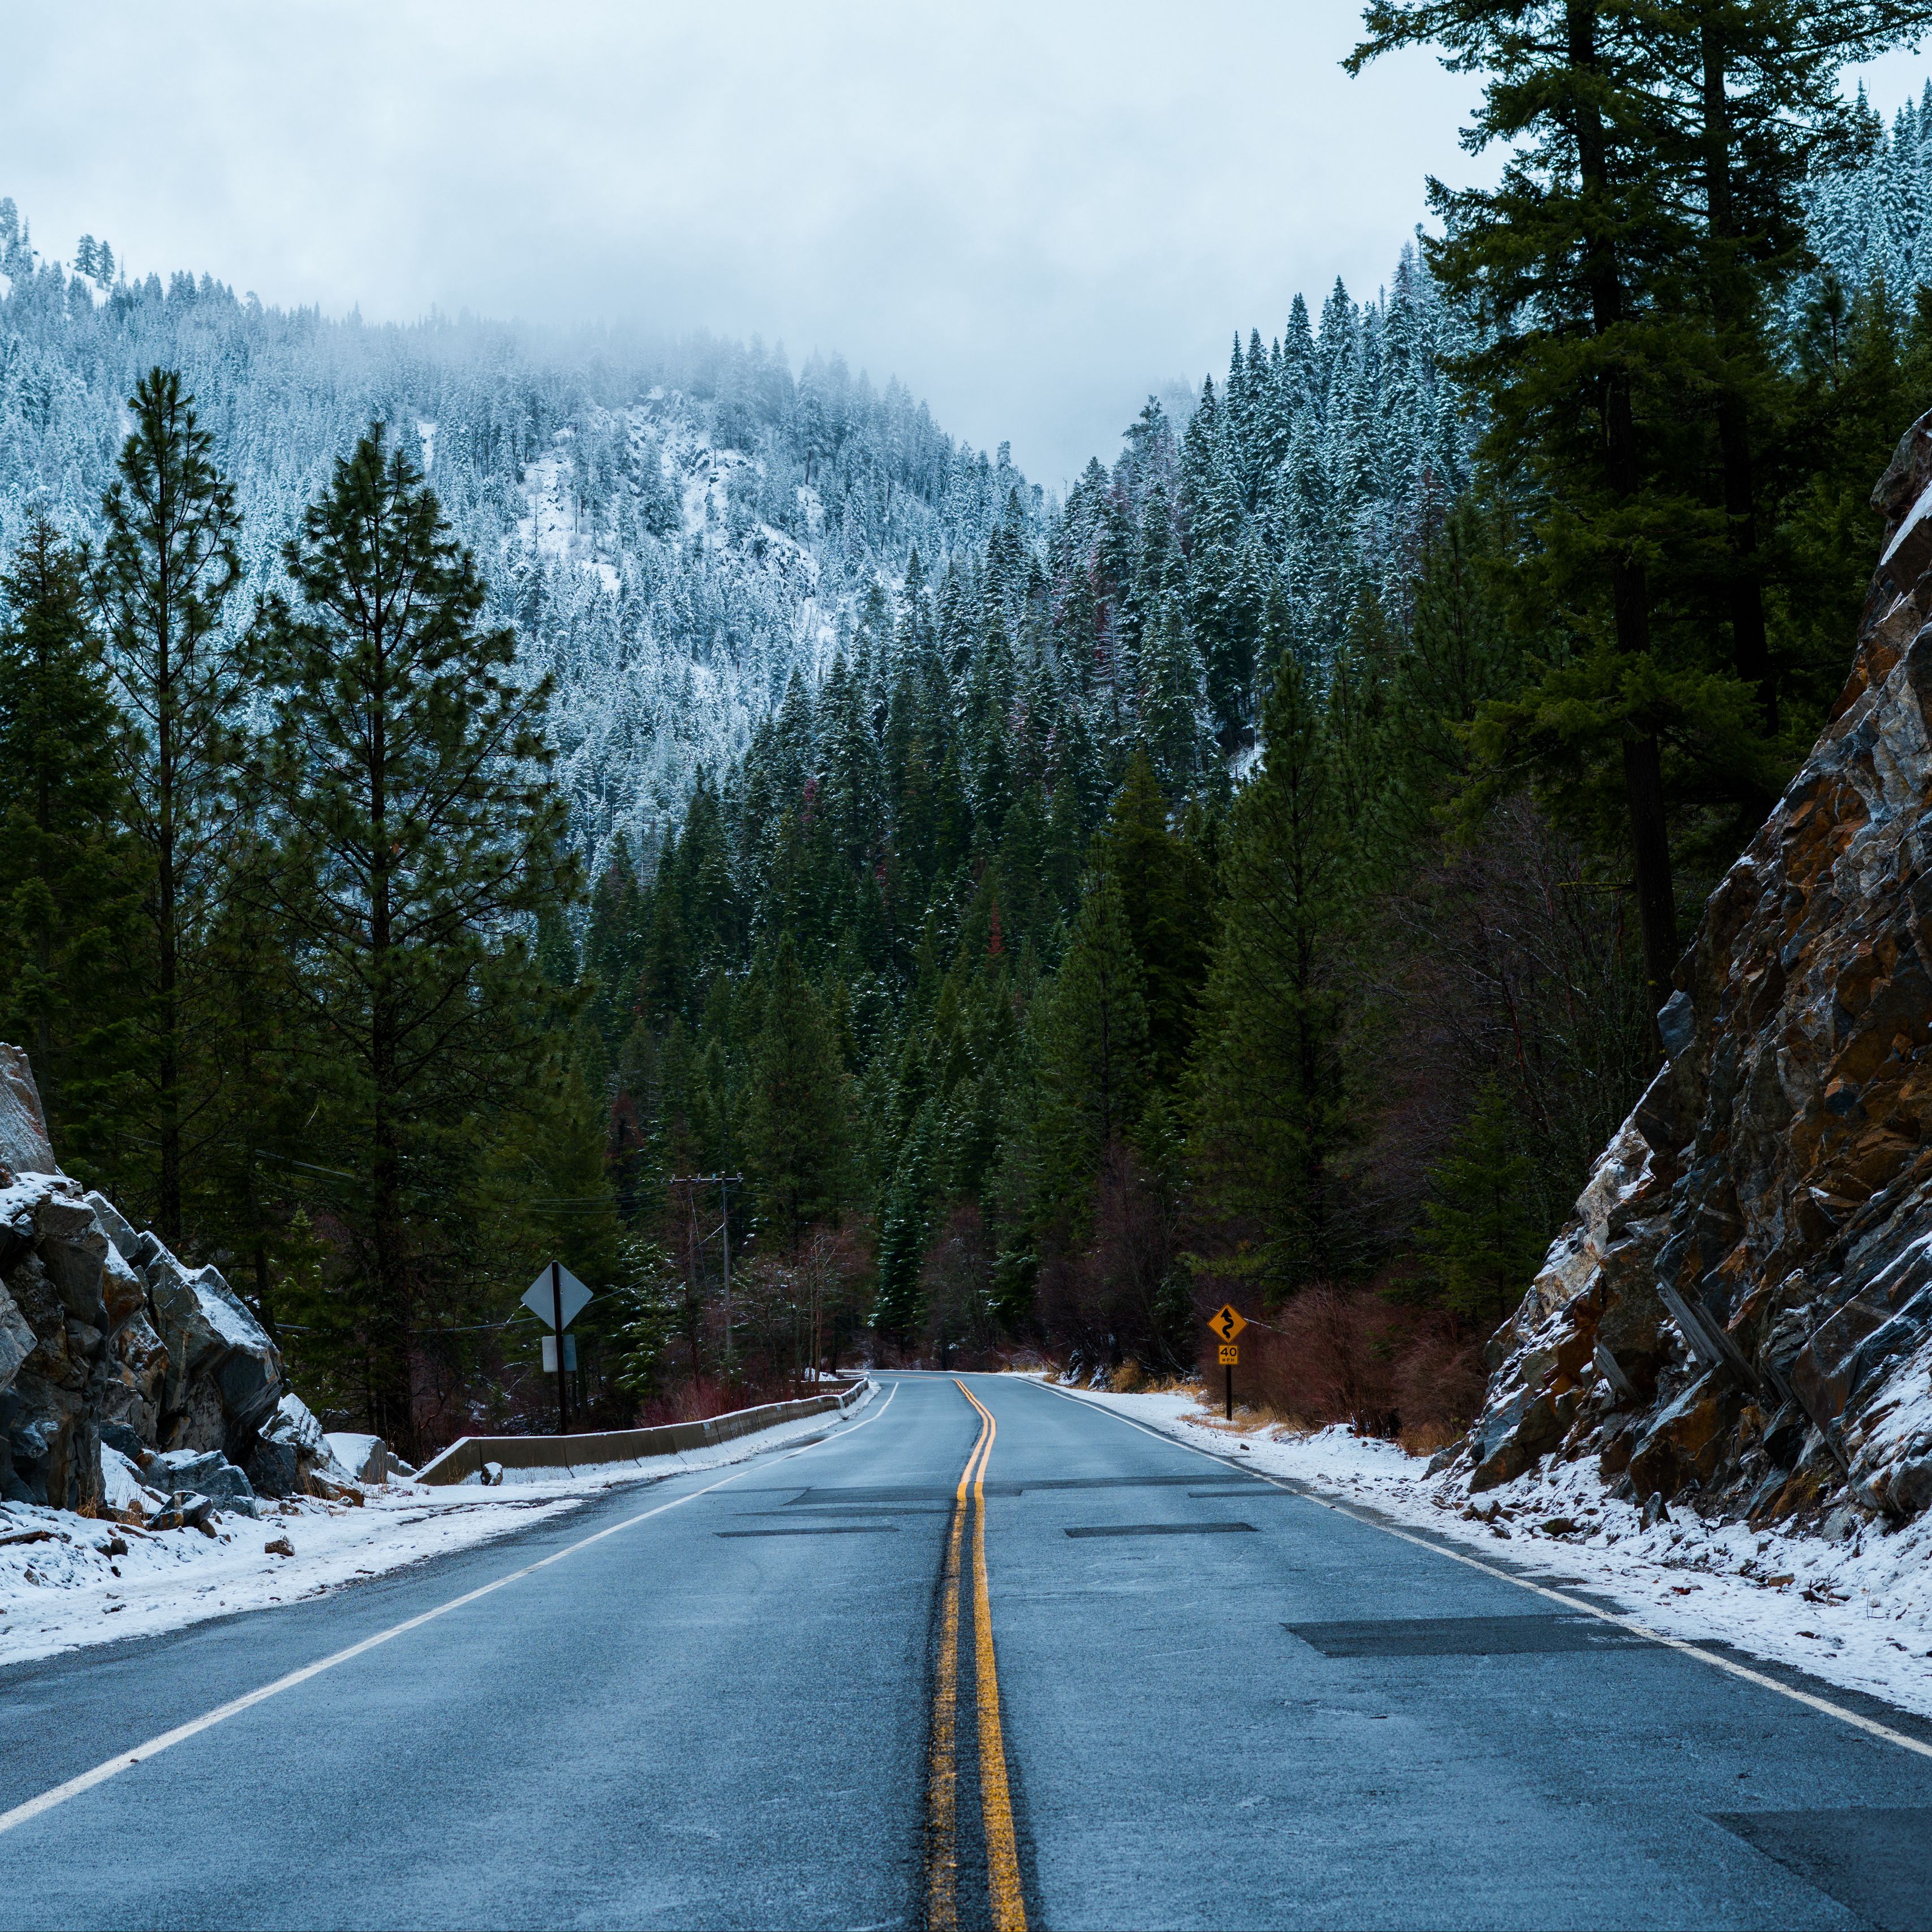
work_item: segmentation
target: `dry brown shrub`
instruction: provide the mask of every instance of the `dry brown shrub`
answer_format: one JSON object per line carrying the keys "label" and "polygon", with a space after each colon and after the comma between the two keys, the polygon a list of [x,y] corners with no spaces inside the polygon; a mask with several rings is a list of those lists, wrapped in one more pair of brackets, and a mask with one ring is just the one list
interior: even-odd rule
{"label": "dry brown shrub", "polygon": [[[1346,1424],[1363,1433],[1428,1444],[1427,1454],[1456,1438],[1480,1410],[1486,1379],[1479,1344],[1442,1315],[1402,1308],[1370,1289],[1347,1291],[1322,1284],[1304,1291],[1243,1332],[1234,1379],[1238,1412],[1251,1426],[1280,1426],[1300,1433],[1334,1424]],[[1202,1357],[1203,1407],[1218,1409],[1225,1382],[1210,1341]]]}
{"label": "dry brown shrub", "polygon": [[1148,1385],[1140,1363],[1130,1357],[1112,1371],[1108,1379],[1110,1392],[1123,1394],[1143,1391]]}
{"label": "dry brown shrub", "polygon": [[1480,1412],[1487,1380],[1479,1342],[1438,1318],[1426,1322],[1408,1337],[1395,1362],[1395,1398],[1404,1429],[1436,1431],[1441,1438],[1434,1446],[1441,1448],[1462,1433]]}
{"label": "dry brown shrub", "polygon": [[1346,1422],[1368,1433],[1388,1433],[1394,1426],[1395,1396],[1391,1357],[1399,1334],[1399,1321],[1381,1298],[1367,1292],[1348,1293],[1323,1284],[1304,1290],[1273,1313],[1268,1328],[1252,1327],[1241,1336],[1242,1364],[1234,1372],[1238,1398],[1271,1409],[1286,1418],[1321,1424]]}

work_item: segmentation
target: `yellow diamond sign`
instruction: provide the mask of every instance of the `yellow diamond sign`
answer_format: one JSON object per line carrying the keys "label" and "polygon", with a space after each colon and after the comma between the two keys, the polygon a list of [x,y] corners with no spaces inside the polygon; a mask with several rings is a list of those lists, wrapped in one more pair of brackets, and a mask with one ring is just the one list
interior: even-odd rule
{"label": "yellow diamond sign", "polygon": [[1247,1324],[1246,1319],[1231,1305],[1225,1305],[1209,1318],[1208,1325],[1222,1343],[1232,1343]]}

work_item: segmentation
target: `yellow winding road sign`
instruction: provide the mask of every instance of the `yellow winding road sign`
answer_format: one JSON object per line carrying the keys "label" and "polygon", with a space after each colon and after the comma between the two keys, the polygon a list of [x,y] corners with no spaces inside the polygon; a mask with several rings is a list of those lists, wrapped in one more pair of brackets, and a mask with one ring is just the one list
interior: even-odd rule
{"label": "yellow winding road sign", "polygon": [[1208,1319],[1208,1325],[1222,1343],[1232,1343],[1248,1324],[1244,1318],[1230,1304],[1225,1305]]}

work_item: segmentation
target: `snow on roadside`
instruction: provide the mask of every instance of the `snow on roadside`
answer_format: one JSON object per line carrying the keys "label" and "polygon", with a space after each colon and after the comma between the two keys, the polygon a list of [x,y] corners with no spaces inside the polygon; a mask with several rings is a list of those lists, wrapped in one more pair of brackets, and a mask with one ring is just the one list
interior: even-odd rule
{"label": "snow on roadside", "polygon": [[[1691,1641],[1721,1642],[1932,1718],[1932,1512],[1889,1532],[1850,1526],[1843,1540],[1702,1520],[1686,1508],[1646,1531],[1637,1507],[1610,1499],[1592,1462],[1553,1464],[1472,1499],[1454,1476],[1426,1477],[1426,1464],[1391,1442],[1358,1438],[1338,1426],[1299,1437],[1285,1430],[1226,1426],[1196,1390],[1130,1396],[1071,1389],[1067,1393],[1269,1474],[1289,1478],[1329,1498],[1374,1510],[1399,1526],[1420,1528],[1539,1582],[1579,1587],[1664,1634]],[[1572,1526],[1547,1534],[1544,1524]]]}
{"label": "snow on roadside", "polygon": [[[486,1542],[569,1512],[614,1486],[654,1483],[680,1473],[718,1469],[789,1446],[840,1424],[843,1417],[803,1418],[712,1448],[566,1472],[513,1472],[519,1480],[502,1486],[356,1484],[366,1499],[361,1508],[306,1497],[260,1502],[260,1520],[222,1514],[211,1537],[192,1528],[151,1532],[53,1509],[0,1502],[0,1665],[28,1661],[88,1645],[171,1630],[212,1617],[290,1602]],[[846,1414],[866,1408],[877,1391],[872,1384]],[[284,1540],[294,1553],[275,1555],[266,1546]]]}

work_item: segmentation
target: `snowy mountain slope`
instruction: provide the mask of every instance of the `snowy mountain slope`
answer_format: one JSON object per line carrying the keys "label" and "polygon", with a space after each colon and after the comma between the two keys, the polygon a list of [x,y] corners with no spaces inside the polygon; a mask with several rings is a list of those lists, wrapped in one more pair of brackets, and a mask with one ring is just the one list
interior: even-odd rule
{"label": "snowy mountain slope", "polygon": [[953,443],[896,382],[879,389],[835,359],[792,369],[781,352],[700,338],[674,344],[605,332],[554,333],[463,318],[396,328],[268,308],[204,276],[99,284],[37,255],[10,201],[0,205],[0,552],[10,551],[29,517],[43,509],[76,538],[92,535],[125,427],[124,400],[140,373],[158,363],[184,370],[243,508],[248,584],[232,608],[238,622],[279,577],[280,549],[337,460],[372,418],[404,434],[491,586],[496,617],[518,625],[530,670],[554,674],[559,760],[585,856],[599,865],[620,830],[640,854],[688,793],[696,770],[732,760],[794,674],[823,667],[874,582],[897,583],[916,548],[931,568],[981,549],[1015,490],[1034,515],[1041,499],[1008,464]]}

